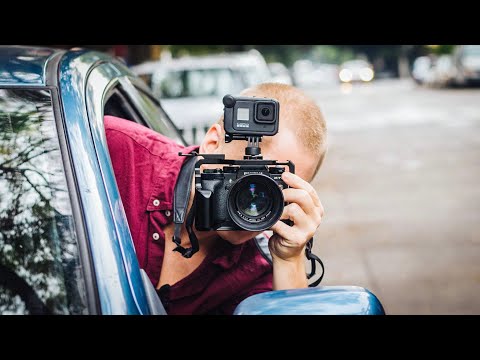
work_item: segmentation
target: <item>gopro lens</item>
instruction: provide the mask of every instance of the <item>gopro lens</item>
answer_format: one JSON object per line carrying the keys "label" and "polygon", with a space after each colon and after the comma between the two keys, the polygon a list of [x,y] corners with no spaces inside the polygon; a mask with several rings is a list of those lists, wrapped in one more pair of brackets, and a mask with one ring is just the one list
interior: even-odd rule
{"label": "gopro lens", "polygon": [[275,109],[273,104],[269,103],[257,103],[256,119],[254,119],[258,122],[267,123],[273,123],[275,119]]}

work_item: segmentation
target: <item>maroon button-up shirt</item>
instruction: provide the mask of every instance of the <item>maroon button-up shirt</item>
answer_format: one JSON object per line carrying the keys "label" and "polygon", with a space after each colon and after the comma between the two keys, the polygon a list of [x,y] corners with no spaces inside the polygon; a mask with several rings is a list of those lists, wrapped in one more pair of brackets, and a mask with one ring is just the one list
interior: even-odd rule
{"label": "maroon button-up shirt", "polygon": [[[168,138],[134,122],[111,116],[105,116],[105,130],[111,158],[117,182],[129,225],[140,267],[145,270],[154,286],[158,284],[164,253],[166,239],[163,230],[166,225],[172,222],[174,188],[185,157],[178,156],[178,152],[188,152],[198,149],[198,146],[183,147]],[[177,283],[162,286],[159,293],[169,314],[231,314],[240,301],[253,294],[272,290],[272,267],[261,255],[253,240],[236,246],[224,241],[219,246],[209,253],[197,269]]]}

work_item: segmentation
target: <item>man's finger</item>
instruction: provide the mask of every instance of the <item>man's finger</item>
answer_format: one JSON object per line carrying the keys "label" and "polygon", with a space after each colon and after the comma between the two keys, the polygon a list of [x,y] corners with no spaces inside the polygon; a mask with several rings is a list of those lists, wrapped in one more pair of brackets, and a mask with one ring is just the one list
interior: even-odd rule
{"label": "man's finger", "polygon": [[307,215],[299,205],[295,203],[292,203],[286,206],[285,206],[281,216],[279,220],[291,220],[297,226],[301,227],[308,226],[310,219]]}
{"label": "man's finger", "polygon": [[278,221],[275,225],[271,227],[272,231],[280,236],[285,239],[290,239],[296,237],[297,230],[288,225],[281,221]]}
{"label": "man's finger", "polygon": [[307,191],[303,189],[288,188],[283,190],[284,201],[290,203],[297,203],[303,209],[305,213],[311,215],[315,214],[316,208],[313,200],[311,196]]}
{"label": "man's finger", "polygon": [[282,179],[284,180],[286,184],[293,188],[299,189],[303,189],[307,191],[313,199],[315,206],[321,206],[321,203],[317,193],[310,183],[309,183],[301,178],[297,175],[289,172],[284,172],[282,175]]}

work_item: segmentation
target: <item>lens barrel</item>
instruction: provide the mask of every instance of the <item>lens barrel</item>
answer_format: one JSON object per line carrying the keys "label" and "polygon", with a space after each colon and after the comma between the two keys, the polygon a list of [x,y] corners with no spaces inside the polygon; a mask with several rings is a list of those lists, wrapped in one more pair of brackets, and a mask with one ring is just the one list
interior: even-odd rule
{"label": "lens barrel", "polygon": [[268,176],[259,174],[253,174],[244,176],[238,179],[229,192],[227,203],[227,209],[232,221],[242,229],[250,231],[260,231],[267,230],[277,222],[281,216],[284,206],[284,199],[283,194],[277,183]]}

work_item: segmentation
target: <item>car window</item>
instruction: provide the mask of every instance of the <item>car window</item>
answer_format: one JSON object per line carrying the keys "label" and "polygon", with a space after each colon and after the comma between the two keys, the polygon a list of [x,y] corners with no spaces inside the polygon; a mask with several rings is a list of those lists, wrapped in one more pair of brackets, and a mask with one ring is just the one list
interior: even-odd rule
{"label": "car window", "polygon": [[46,89],[0,89],[0,314],[83,314],[87,312],[86,291],[80,263],[75,229],[54,117],[51,93]]}
{"label": "car window", "polygon": [[180,132],[176,129],[174,124],[163,110],[151,97],[144,92],[140,90],[136,89],[135,93],[138,95],[139,102],[139,106],[151,128],[156,131],[166,136],[175,141],[179,144],[185,145],[185,141],[181,137]]}
{"label": "car window", "polygon": [[[129,103],[130,108],[138,115],[138,119],[136,120],[129,118],[128,119],[135,121],[155,131],[168,137],[181,145],[187,145],[180,132],[162,108],[158,100],[156,99],[134,79],[122,78],[115,89],[124,95],[124,101]],[[110,101],[109,99],[106,104],[105,109]]]}
{"label": "car window", "polygon": [[[242,72],[245,79],[248,87],[252,86],[268,81],[269,78],[268,69],[265,69],[258,64],[259,65],[243,66],[238,68]],[[240,91],[243,90],[242,88]]]}
{"label": "car window", "polygon": [[162,78],[156,83],[153,86],[154,93],[161,98],[197,97],[214,96],[222,96],[227,93],[239,93],[242,89],[242,80],[240,74],[227,68],[213,68],[209,69],[190,69],[170,71],[166,72]]}

